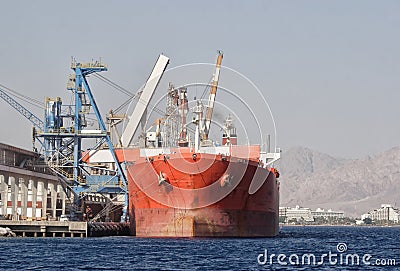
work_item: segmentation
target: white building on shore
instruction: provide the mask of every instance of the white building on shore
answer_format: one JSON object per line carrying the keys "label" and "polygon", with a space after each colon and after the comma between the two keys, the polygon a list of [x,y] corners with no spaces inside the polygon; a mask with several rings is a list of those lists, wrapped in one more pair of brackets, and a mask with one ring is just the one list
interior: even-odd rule
{"label": "white building on shore", "polygon": [[279,216],[281,217],[285,217],[285,222],[293,221],[295,219],[296,221],[313,222],[314,220],[310,208],[304,208],[297,205],[295,208],[287,207],[280,207],[279,210]]}
{"label": "white building on shore", "polygon": [[380,208],[369,212],[362,215],[361,218],[363,220],[367,218],[369,218],[373,220],[374,221],[391,221],[395,223],[399,223],[400,219],[400,210],[396,208],[395,208],[389,204],[382,204]]}
{"label": "white building on shore", "polygon": [[317,218],[326,218],[324,219],[335,218],[333,219],[343,218],[344,216],[344,212],[342,211],[333,211],[332,209],[328,209],[326,212],[324,209],[318,208],[317,207],[316,211],[312,211],[312,216],[313,214],[314,219]]}
{"label": "white building on shore", "polygon": [[289,222],[294,222],[295,219],[298,222],[314,222],[317,218],[332,219],[337,219],[344,218],[344,211],[334,211],[331,209],[326,210],[318,208],[313,212],[310,208],[300,207],[298,204],[295,208],[289,207],[279,207],[279,214],[281,221],[286,223]]}

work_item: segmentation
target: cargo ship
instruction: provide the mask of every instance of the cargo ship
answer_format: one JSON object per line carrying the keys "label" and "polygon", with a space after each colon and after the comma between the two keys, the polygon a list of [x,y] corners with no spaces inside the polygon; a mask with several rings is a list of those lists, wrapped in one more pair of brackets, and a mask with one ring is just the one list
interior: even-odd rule
{"label": "cargo ship", "polygon": [[[208,139],[223,55],[219,50],[207,105],[203,106],[201,101],[195,101],[192,109],[193,119],[187,123],[189,108],[187,88],[183,87],[175,88],[170,82],[166,97],[167,103],[164,118],[156,119],[152,127],[142,134],[137,143],[132,146],[131,141],[148,107],[151,98],[169,61],[166,56],[161,55],[141,93],[140,102],[136,106],[121,138],[121,148],[115,150],[120,162],[125,162],[129,194],[129,211],[132,235],[147,237],[270,237],[278,235],[279,201],[279,171],[269,166],[281,156],[279,152],[262,151],[260,145],[239,145],[235,127],[231,117],[227,116],[222,131],[220,144]],[[188,133],[189,123],[192,127],[192,135]]]}
{"label": "cargo ship", "polygon": [[[231,145],[223,150],[228,151],[220,155],[220,149],[216,149],[217,153],[212,153],[205,149],[201,149],[195,152],[191,148],[183,147],[171,150],[168,154],[162,153],[145,157],[140,157],[140,151],[129,152],[129,159],[133,163],[128,167],[129,193],[129,205],[131,224],[131,233],[136,236],[161,237],[270,237],[278,234],[279,189],[277,178],[279,173],[275,170],[262,168],[259,163],[258,146],[243,147]],[[255,176],[264,183],[254,194],[249,194],[249,188]],[[252,157],[241,156],[248,151],[252,153]]]}

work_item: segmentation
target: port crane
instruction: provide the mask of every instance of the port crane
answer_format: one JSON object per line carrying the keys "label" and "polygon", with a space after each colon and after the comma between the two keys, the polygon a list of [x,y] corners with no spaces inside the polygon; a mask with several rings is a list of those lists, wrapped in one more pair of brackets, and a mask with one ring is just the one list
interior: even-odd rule
{"label": "port crane", "polygon": [[4,89],[0,88],[0,97],[18,112],[21,114],[33,124],[33,126],[39,129],[43,130],[44,124],[42,120],[37,117],[30,111],[23,106],[13,98],[9,95],[7,93]]}
{"label": "port crane", "polygon": [[[126,196],[123,211],[123,217],[126,217],[127,199],[127,184],[122,165],[118,163],[114,148],[86,77],[90,74],[108,70],[107,66],[101,62],[81,63],[72,60],[71,67],[75,74],[70,75],[66,88],[74,94],[74,105],[63,105],[61,98],[57,97],[56,99],[46,98],[45,103],[45,117],[43,121],[0,88],[0,97],[33,124],[34,130],[34,138],[41,143],[41,153],[48,167],[52,169],[58,176],[62,184],[73,191],[74,207],[78,206],[81,199],[90,193],[111,194],[117,195],[122,193]],[[112,159],[112,165],[108,167],[99,163],[89,163],[87,158],[90,151],[95,151],[101,148]],[[89,129],[87,119],[94,115],[98,125],[97,129]],[[66,106],[67,110],[63,110]]]}

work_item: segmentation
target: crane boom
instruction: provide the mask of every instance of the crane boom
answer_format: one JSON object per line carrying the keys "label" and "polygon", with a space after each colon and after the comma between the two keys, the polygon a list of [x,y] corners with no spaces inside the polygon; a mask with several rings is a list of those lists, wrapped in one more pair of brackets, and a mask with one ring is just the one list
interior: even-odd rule
{"label": "crane boom", "polygon": [[220,72],[221,65],[223,56],[223,52],[222,51],[218,51],[217,61],[215,71],[210,91],[208,103],[206,111],[205,122],[205,124],[203,136],[203,140],[207,140],[209,134],[211,122],[213,111],[214,104],[217,90]]}
{"label": "crane boom", "polygon": [[142,93],[136,106],[122,135],[121,140],[123,147],[128,147],[132,140],[141,120],[145,113],[149,103],[160,80],[169,62],[169,58],[161,54],[158,59],[154,67],[152,72],[147,81],[143,89]]}
{"label": "crane boom", "polygon": [[37,117],[31,112],[19,103],[13,98],[7,94],[4,90],[0,88],[0,97],[16,110],[26,118],[37,128],[41,130],[43,130],[44,126],[44,124],[42,120],[41,120]]}

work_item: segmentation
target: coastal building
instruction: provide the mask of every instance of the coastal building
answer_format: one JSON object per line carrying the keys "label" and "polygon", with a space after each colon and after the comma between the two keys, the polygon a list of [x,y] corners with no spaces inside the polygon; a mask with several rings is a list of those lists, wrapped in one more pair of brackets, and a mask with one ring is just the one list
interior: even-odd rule
{"label": "coastal building", "polygon": [[314,212],[309,208],[301,207],[297,205],[295,208],[289,207],[280,207],[279,210],[280,221],[284,223],[297,221],[298,222],[308,222],[321,221],[317,219],[327,220],[338,219],[344,218],[344,211],[335,211],[331,209],[325,210],[321,208],[317,208]]}
{"label": "coastal building", "polygon": [[331,209],[326,210],[319,208],[317,208],[316,211],[313,211],[311,212],[314,218],[334,219],[337,219],[344,218],[344,212],[342,211],[334,211]]}
{"label": "coastal building", "polygon": [[36,163],[39,157],[37,153],[0,143],[0,218],[14,220],[45,220],[50,219],[55,220],[66,213],[67,201],[67,196],[57,177],[53,175],[47,167],[38,165]]}
{"label": "coastal building", "polygon": [[399,223],[400,219],[400,210],[396,208],[395,208],[389,204],[382,204],[380,208],[369,212],[362,215],[361,218],[363,220],[367,218],[369,218],[374,221],[391,221],[395,223]]}
{"label": "coastal building", "polygon": [[279,210],[279,215],[284,218],[284,222],[290,222],[295,220],[299,222],[313,222],[314,220],[312,213],[310,208],[304,208],[297,205],[297,206],[293,208],[289,207],[280,207]]}

